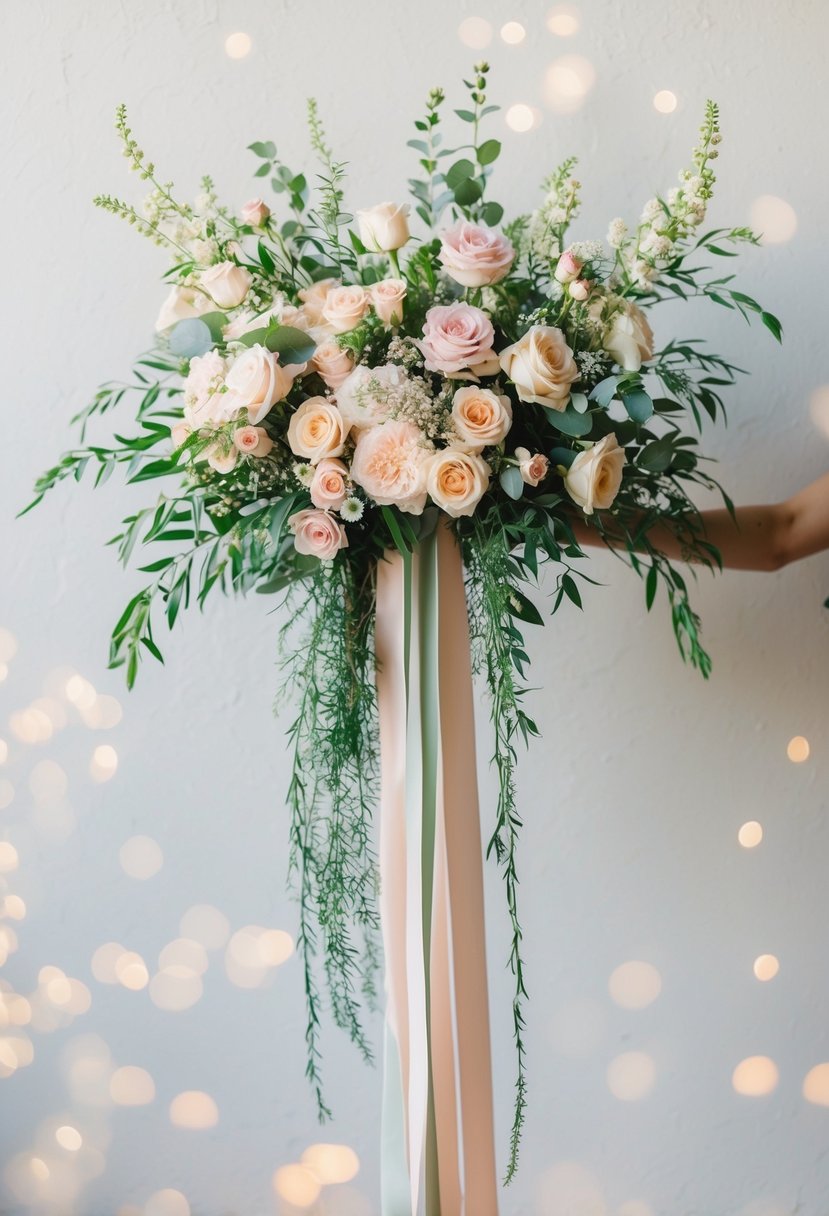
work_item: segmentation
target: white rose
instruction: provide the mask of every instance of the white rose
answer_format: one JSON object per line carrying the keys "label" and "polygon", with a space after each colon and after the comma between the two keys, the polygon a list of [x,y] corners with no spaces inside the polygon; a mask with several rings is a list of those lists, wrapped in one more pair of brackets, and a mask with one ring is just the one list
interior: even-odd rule
{"label": "white rose", "polygon": [[377,253],[397,250],[407,243],[410,237],[410,233],[407,219],[410,209],[409,204],[397,205],[391,202],[385,202],[368,209],[357,212],[360,238],[367,250]]}
{"label": "white rose", "polygon": [[407,378],[403,369],[394,363],[372,368],[362,364],[357,366],[335,391],[336,403],[349,429],[365,429],[386,421],[389,415],[389,398],[406,383]]}
{"label": "white rose", "polygon": [[162,332],[181,320],[197,317],[212,310],[214,306],[210,298],[202,292],[189,288],[174,286],[170,290],[162,305],[155,324],[155,332]]}
{"label": "white rose", "polygon": [[565,409],[570,395],[572,383],[579,378],[579,370],[562,331],[554,327],[535,325],[518,341],[500,353],[500,367],[513,382],[522,401],[540,404],[561,411]]}
{"label": "white rose", "polygon": [[589,448],[579,453],[564,477],[565,488],[571,497],[588,515],[597,510],[604,510],[610,507],[615,499],[622,481],[622,469],[626,459],[624,449],[619,446],[615,434],[611,433]]}
{"label": "white rose", "polygon": [[252,276],[247,270],[228,260],[207,268],[200,276],[200,284],[220,309],[228,309],[238,306],[246,297],[252,282]]}
{"label": "white rose", "polygon": [[446,449],[430,457],[426,463],[426,488],[433,502],[442,510],[453,518],[472,515],[489,485],[491,469],[479,454]]}
{"label": "white rose", "polygon": [[644,313],[634,303],[626,303],[623,309],[614,314],[603,341],[604,348],[625,371],[639,371],[643,361],[652,359],[654,337]]}
{"label": "white rose", "polygon": [[276,402],[285,398],[291,387],[295,375],[300,369],[300,365],[282,367],[279,363],[278,356],[257,343],[237,357],[224,380],[235,409],[247,408],[250,425],[255,426],[261,422]]}

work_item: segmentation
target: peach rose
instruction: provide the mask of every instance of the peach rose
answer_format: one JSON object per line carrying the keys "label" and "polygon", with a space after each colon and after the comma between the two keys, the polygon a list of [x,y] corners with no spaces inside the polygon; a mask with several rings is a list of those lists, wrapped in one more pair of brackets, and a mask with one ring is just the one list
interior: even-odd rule
{"label": "peach rose", "polygon": [[489,485],[491,471],[489,465],[476,453],[446,449],[433,455],[427,463],[426,480],[428,493],[434,503],[453,518],[472,515]]}
{"label": "peach rose", "polygon": [[578,366],[561,330],[554,327],[534,325],[520,339],[500,353],[500,366],[515,385],[520,400],[539,404],[561,411],[565,410],[572,384],[579,376]]}
{"label": "peach rose", "polygon": [[460,219],[454,226],[442,234],[440,259],[447,274],[457,282],[466,287],[479,287],[499,282],[508,274],[515,257],[515,251],[510,241],[501,233],[494,229]]}
{"label": "peach rose", "polygon": [[396,364],[390,364],[372,368],[363,364],[356,367],[335,393],[336,402],[348,429],[363,429],[387,420],[389,412],[389,396],[404,385],[407,379],[404,370]]}
{"label": "peach rose", "polygon": [[262,458],[268,455],[274,447],[273,442],[263,427],[245,426],[236,429],[233,435],[233,443],[240,453],[258,458]]}
{"label": "peach rose", "polygon": [[372,305],[378,317],[385,326],[399,325],[403,317],[403,303],[407,293],[407,285],[404,280],[397,278],[388,278],[380,281],[370,286],[369,291]]}
{"label": "peach rose", "polygon": [[578,454],[566,474],[564,480],[565,488],[572,498],[588,515],[597,510],[604,510],[610,507],[615,499],[622,481],[622,469],[626,461],[624,449],[619,446],[615,434],[610,433],[597,443]]}
{"label": "peach rose", "polygon": [[312,502],[319,509],[338,510],[348,495],[347,485],[348,469],[340,459],[325,458],[317,464],[309,489]]}
{"label": "peach rose", "polygon": [[306,400],[291,417],[288,429],[288,442],[292,452],[314,464],[327,457],[335,457],[342,454],[348,429],[337,406],[323,397],[313,397]]}
{"label": "peach rose", "polygon": [[309,287],[299,291],[298,296],[303,305],[302,310],[307,318],[310,325],[319,325],[323,320],[323,311],[328,295],[332,289],[338,285],[337,279],[327,278],[316,282]]}
{"label": "peach rose", "polygon": [[494,340],[494,330],[490,319],[479,309],[462,301],[453,304],[434,306],[427,311],[423,329],[424,337],[415,343],[423,354],[427,370],[451,374],[474,367],[493,357],[492,344]]}
{"label": "peach rose", "polygon": [[317,346],[311,361],[311,368],[317,372],[329,389],[337,390],[349,376],[354,368],[354,356],[348,351],[342,349],[334,339],[329,338]]}
{"label": "peach rose", "polygon": [[625,371],[639,371],[643,362],[653,357],[654,349],[654,336],[650,326],[642,310],[632,302],[626,302],[622,309],[614,314],[604,340],[604,348]]}
{"label": "peach rose", "polygon": [[270,209],[261,198],[257,197],[246,202],[242,205],[240,213],[243,222],[254,227],[261,227],[271,214]]}
{"label": "peach rose", "polygon": [[523,447],[517,447],[514,453],[522,479],[525,484],[535,487],[547,476],[549,469],[549,461],[547,457],[540,453],[533,454],[527,449]]}
{"label": "peach rose", "polygon": [[421,432],[413,423],[402,421],[390,421],[361,432],[358,436],[351,468],[351,477],[378,505],[396,505],[400,510],[417,515],[421,514],[426,504],[425,465],[433,449]]}
{"label": "peach rose", "polygon": [[357,210],[360,239],[367,250],[376,253],[387,252],[397,250],[407,243],[410,237],[408,218],[410,208],[408,204],[398,205],[391,202],[385,202],[366,210]]}
{"label": "peach rose", "polygon": [[343,525],[327,511],[315,509],[305,509],[289,516],[288,525],[294,534],[294,542],[296,551],[301,554],[327,560],[333,559],[341,548],[348,547],[348,540]]}
{"label": "peach rose", "polygon": [[230,261],[224,261],[208,268],[201,273],[200,284],[220,309],[228,309],[238,306],[246,297],[252,282],[252,276],[246,269]]}
{"label": "peach rose", "polygon": [[368,292],[360,285],[332,287],[328,292],[322,310],[322,319],[330,325],[335,333],[345,333],[355,328],[369,311],[370,299]]}
{"label": "peach rose", "polygon": [[470,451],[480,451],[483,447],[498,444],[504,439],[512,424],[512,409],[509,399],[488,389],[475,387],[463,387],[454,392],[451,416],[454,431],[460,441],[455,447],[463,447]]}
{"label": "peach rose", "polygon": [[155,324],[155,332],[162,332],[181,320],[199,316],[214,309],[213,301],[203,292],[174,285],[170,290],[162,305]]}

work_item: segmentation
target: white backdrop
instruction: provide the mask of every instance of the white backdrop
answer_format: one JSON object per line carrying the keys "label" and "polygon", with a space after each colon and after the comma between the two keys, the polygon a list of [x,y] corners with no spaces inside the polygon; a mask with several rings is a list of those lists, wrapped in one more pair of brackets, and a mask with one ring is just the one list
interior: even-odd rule
{"label": "white backdrop", "polygon": [[[254,189],[249,141],[273,138],[294,167],[303,163],[305,96],[316,95],[338,154],[352,163],[353,205],[402,198],[410,167],[410,124],[432,84],[455,82],[483,52],[493,62],[493,94],[537,108],[537,126],[508,138],[498,194],[515,210],[532,206],[536,184],[568,152],[579,153],[587,203],[576,236],[602,236],[609,218],[634,217],[686,160],[706,97],[721,102],[725,135],[713,222],[746,223],[761,195],[785,199],[797,219],[793,238],[749,252],[739,263],[743,284],[783,317],[783,351],[726,311],[670,307],[658,319],[658,335],[701,332],[753,373],[732,396],[731,425],[707,440],[739,502],[787,495],[827,466],[825,292],[829,14],[820,0],[607,0],[571,7],[581,28],[572,36],[551,32],[547,5],[483,0],[476,6],[429,1],[143,0],[4,4],[3,266],[4,389],[0,442],[0,867],[4,870],[1,1211],[78,1213],[78,1216],[237,1216],[297,1211],[273,1190],[272,1175],[319,1141],[349,1146],[360,1172],[349,1183],[324,1187],[314,1212],[369,1216],[377,1211],[379,1080],[334,1033],[325,1035],[325,1073],[335,1121],[322,1130],[303,1080],[302,983],[297,962],[252,971],[250,925],[294,934],[294,907],[285,894],[287,710],[271,718],[277,621],[264,600],[216,603],[192,617],[165,645],[168,666],[147,665],[129,698],[106,665],[106,637],[140,574],[120,574],[104,543],[143,495],[113,482],[59,491],[32,516],[13,522],[35,474],[70,442],[69,419],[102,379],[123,375],[148,340],[159,299],[163,256],[90,202],[99,190],[137,198],[111,129],[116,103],[127,100],[135,129],[164,174],[192,194],[211,171],[225,200],[238,206]],[[605,584],[529,638],[538,692],[530,702],[545,737],[521,766],[531,1094],[521,1175],[502,1200],[504,1216],[822,1216],[828,1211],[826,686],[829,675],[829,560],[818,558],[776,575],[703,576],[696,598],[716,668],[708,686],[675,653],[665,605],[646,619],[639,582],[611,557],[597,555],[590,571]],[[488,875],[491,1004],[502,1160],[510,1121],[512,1060],[506,935],[498,876]],[[578,54],[595,68],[595,83],[569,114],[556,114],[543,89],[550,64]],[[458,24],[471,16],[489,22],[492,39],[484,52],[463,45]],[[192,978],[205,959],[160,951],[178,937],[210,941],[206,974]],[[485,715],[480,724],[483,815],[492,816]],[[779,959],[779,975],[761,983],[752,966],[762,954]],[[250,35],[252,49],[235,61],[224,50],[234,31]],[[797,735],[812,746],[806,763],[790,762],[786,745]],[[505,20],[525,26],[526,39],[508,46],[498,33]],[[741,847],[738,830],[758,821],[763,842]],[[301,1172],[278,1175],[283,1193],[314,1180]],[[679,100],[665,115],[653,108],[658,90]],[[262,940],[279,957],[280,933]]]}

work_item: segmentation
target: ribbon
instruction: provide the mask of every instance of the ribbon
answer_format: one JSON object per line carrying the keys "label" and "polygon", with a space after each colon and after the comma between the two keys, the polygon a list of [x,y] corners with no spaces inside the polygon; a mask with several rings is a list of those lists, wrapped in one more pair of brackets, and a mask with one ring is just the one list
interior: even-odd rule
{"label": "ribbon", "polygon": [[460,552],[449,529],[441,526],[411,554],[389,553],[378,565],[376,639],[381,758],[380,853],[380,906],[386,966],[386,1005],[381,1162],[381,1216],[497,1216],[483,892],[469,636]]}

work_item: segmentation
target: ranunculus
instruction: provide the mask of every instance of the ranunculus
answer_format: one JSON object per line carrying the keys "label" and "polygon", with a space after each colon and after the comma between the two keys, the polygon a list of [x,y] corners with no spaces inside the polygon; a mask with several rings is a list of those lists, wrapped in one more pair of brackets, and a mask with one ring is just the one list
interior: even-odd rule
{"label": "ranunculus", "polygon": [[303,311],[312,326],[319,325],[323,320],[323,311],[328,295],[332,289],[338,285],[337,280],[328,278],[316,282],[309,287],[299,291],[298,295],[303,304]]}
{"label": "ranunculus", "polygon": [[232,418],[239,408],[238,403],[229,392],[224,391],[227,363],[214,349],[204,355],[193,357],[189,363],[188,374],[183,385],[183,405],[185,421],[193,431],[205,425],[220,425]]}
{"label": "ranunculus", "polygon": [[433,449],[417,426],[408,421],[390,421],[361,432],[358,436],[351,468],[351,477],[378,505],[394,505],[404,512],[420,515],[426,505],[425,466]]}
{"label": "ranunculus", "polygon": [[289,517],[288,525],[294,534],[294,542],[296,551],[301,554],[327,560],[333,559],[341,548],[348,547],[348,539],[343,525],[327,511],[316,509],[304,509]]}
{"label": "ranunculus", "polygon": [[360,239],[368,251],[376,253],[397,250],[407,243],[410,237],[410,233],[407,219],[410,209],[408,204],[398,205],[391,202],[385,202],[366,210],[357,210]]}
{"label": "ranunculus", "polygon": [[240,214],[244,223],[256,227],[261,227],[271,214],[270,209],[261,198],[257,197],[246,202],[242,205]]}
{"label": "ranunculus", "polygon": [[332,328],[335,333],[343,333],[354,329],[362,320],[370,309],[370,298],[368,292],[360,285],[332,287],[328,292],[322,309],[322,317]]}
{"label": "ranunculus", "polygon": [[205,455],[208,463],[217,473],[224,474],[231,472],[237,463],[239,452],[234,446],[226,448],[217,444],[206,451]]}
{"label": "ranunculus", "polygon": [[233,435],[233,442],[238,451],[243,454],[259,458],[267,456],[273,448],[273,442],[263,427],[245,426],[236,429]]}
{"label": "ranunculus", "polygon": [[455,225],[442,234],[440,259],[447,274],[458,283],[467,287],[478,287],[495,284],[508,275],[515,257],[515,250],[511,243],[503,234],[492,228],[472,223],[466,220],[459,220]]}
{"label": "ranunculus", "polygon": [[557,263],[554,273],[555,279],[560,283],[565,284],[578,279],[584,263],[568,250],[561,254]]}
{"label": "ranunculus", "polygon": [[349,351],[342,349],[334,339],[327,339],[317,346],[311,361],[311,367],[318,372],[327,387],[336,391],[349,376],[354,368],[354,357]]}
{"label": "ranunculus", "polygon": [[338,510],[348,495],[347,482],[348,471],[346,465],[339,459],[324,458],[316,466],[310,486],[310,496],[314,506],[321,509]]}
{"label": "ranunculus", "polygon": [[654,335],[644,313],[633,303],[627,302],[622,309],[612,316],[609,328],[605,335],[603,343],[605,349],[625,371],[639,371],[643,361],[648,360],[653,356]]}
{"label": "ranunculus", "polygon": [[356,367],[335,392],[335,399],[348,429],[363,429],[387,420],[389,415],[389,394],[404,385],[407,379],[405,371],[395,363],[372,368],[362,364]]}
{"label": "ranunculus", "polygon": [[237,356],[227,375],[225,382],[236,408],[247,408],[250,425],[258,425],[266,416],[275,403],[285,398],[299,369],[299,365],[280,366],[277,355],[258,343]]}
{"label": "ranunculus", "polygon": [[522,479],[525,484],[535,487],[546,477],[549,470],[549,461],[547,457],[540,453],[533,454],[527,449],[523,447],[517,447],[514,453]]}
{"label": "ranunculus", "polygon": [[434,454],[427,463],[426,480],[428,494],[436,505],[452,517],[471,516],[489,485],[491,471],[489,465],[476,453],[446,449]]}
{"label": "ranunculus", "polygon": [[288,429],[288,442],[292,452],[314,464],[327,457],[335,457],[342,454],[348,429],[337,406],[323,397],[313,397],[306,400],[291,417]]}
{"label": "ranunculus", "polygon": [[397,278],[388,278],[380,281],[370,286],[369,291],[371,302],[378,317],[385,326],[401,323],[403,315],[403,303],[407,293],[407,286],[404,280]]}
{"label": "ranunculus", "polygon": [[534,325],[519,340],[500,353],[500,366],[513,382],[522,401],[540,404],[561,411],[565,410],[573,382],[578,379],[579,371],[562,331],[554,327]]}
{"label": "ranunculus", "polygon": [[463,301],[448,305],[434,306],[427,311],[424,324],[424,337],[415,343],[423,354],[427,370],[450,374],[472,368],[493,357],[494,330],[491,321],[483,311]]}
{"label": "ranunculus", "polygon": [[213,301],[204,292],[174,285],[170,290],[162,305],[155,324],[155,332],[162,332],[181,320],[199,316],[214,309]]}
{"label": "ranunculus", "polygon": [[622,479],[622,469],[626,459],[624,449],[619,446],[615,434],[611,433],[591,447],[579,453],[566,473],[564,480],[565,488],[573,500],[588,514],[609,508],[617,495]]}
{"label": "ranunculus", "polygon": [[479,451],[484,447],[498,444],[504,439],[512,424],[512,408],[508,397],[496,393],[488,389],[476,387],[463,387],[454,392],[451,416],[454,431],[460,441],[455,447],[463,447],[471,451]]}
{"label": "ranunculus", "polygon": [[252,276],[246,269],[230,261],[224,261],[208,268],[201,273],[200,284],[220,309],[228,309],[238,306],[246,297],[252,282]]}

